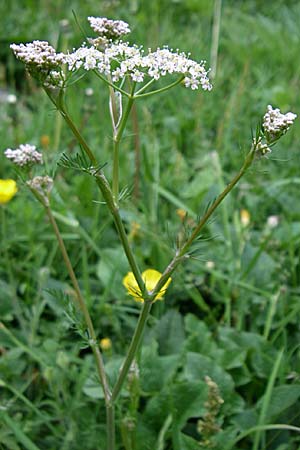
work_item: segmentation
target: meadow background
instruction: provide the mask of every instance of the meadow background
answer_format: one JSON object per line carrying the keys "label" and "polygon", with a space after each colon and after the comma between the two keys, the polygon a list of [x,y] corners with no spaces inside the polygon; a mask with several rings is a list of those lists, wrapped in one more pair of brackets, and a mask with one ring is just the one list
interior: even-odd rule
{"label": "meadow background", "polygon": [[[183,265],[174,277],[164,301],[155,303],[139,359],[140,373],[133,395],[132,386],[125,390],[118,411],[119,450],[193,450],[197,448],[223,448],[232,441],[228,450],[241,449],[295,450],[300,448],[300,434],[288,429],[247,432],[252,426],[276,423],[300,426],[300,362],[299,358],[300,278],[299,252],[300,238],[300,128],[297,120],[290,132],[278,143],[269,157],[256,162],[205,229],[194,259]],[[139,103],[122,144],[120,182],[132,191],[131,198],[122,202],[122,214],[141,267],[162,270],[172,255],[174,238],[182,226],[180,210],[188,211],[188,220],[192,222],[238,170],[251,143],[252,135],[268,104],[300,114],[300,1],[227,0],[223,2],[217,72],[211,92],[193,92],[182,87]],[[76,153],[78,147],[71,134],[39,87],[25,74],[23,65],[16,60],[9,48],[10,43],[47,40],[58,50],[78,46],[83,39],[72,14],[73,8],[81,25],[88,32],[87,16],[103,16],[127,21],[133,30],[129,40],[152,48],[165,45],[191,53],[192,58],[210,60],[214,4],[213,0],[35,1],[17,1],[0,3],[2,25],[0,32],[0,123],[1,149],[15,148],[21,143],[33,143],[43,150],[49,171],[56,178],[52,204],[100,338],[110,338],[112,345],[105,353],[109,375],[114,380],[135,325],[140,308],[126,293],[121,281],[128,269],[113,225],[93,180],[56,165],[63,151]],[[0,315],[0,449],[103,450],[105,443],[105,417],[90,350],[82,345],[80,316],[70,307],[69,299],[74,295],[54,237],[41,207],[19,183],[19,192],[10,203],[1,208]],[[68,104],[74,119],[109,174],[111,169],[111,138],[107,88],[89,73],[68,95]],[[197,421],[207,413],[205,375],[209,375],[217,384],[224,403],[213,421],[220,429],[207,435],[214,447],[204,444],[204,435],[197,431]],[[15,178],[16,174],[4,155],[0,153],[0,178]],[[269,216],[276,216],[279,225],[271,228]],[[237,433],[248,435],[234,443]],[[16,95],[16,102],[10,102],[9,94]]]}

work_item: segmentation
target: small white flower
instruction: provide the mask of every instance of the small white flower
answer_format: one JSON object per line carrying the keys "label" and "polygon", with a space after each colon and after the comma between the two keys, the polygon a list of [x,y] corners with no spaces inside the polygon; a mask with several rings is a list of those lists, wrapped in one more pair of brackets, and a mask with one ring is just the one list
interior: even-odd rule
{"label": "small white flower", "polygon": [[97,68],[101,74],[111,74],[113,82],[117,82],[128,74],[134,81],[140,82],[144,81],[147,76],[156,80],[169,74],[177,74],[186,76],[184,82],[185,86],[195,90],[200,87],[204,90],[211,90],[212,87],[208,78],[208,71],[205,70],[203,61],[197,62],[192,60],[184,53],[174,52],[166,47],[153,51],[149,49],[146,55],[142,47],[132,46],[125,42],[119,41],[116,43],[110,42],[102,51],[94,47],[87,47],[86,45],[74,51],[66,56],[66,61],[70,70],[76,70],[82,67],[86,70]]}
{"label": "small white flower", "polygon": [[270,154],[271,150],[265,142],[263,142],[261,136],[256,143],[255,141],[254,144],[256,148],[256,152],[263,156],[266,156],[269,152]]}
{"label": "small white flower", "polygon": [[97,61],[93,56],[89,55],[85,58],[85,62],[83,66],[85,70],[91,70],[95,69],[97,62]]}
{"label": "small white flower", "polygon": [[33,145],[27,144],[21,144],[18,148],[14,150],[10,149],[6,149],[4,153],[7,158],[11,160],[15,165],[22,167],[31,165],[36,164],[42,164],[43,162],[42,154],[35,149],[37,148]]}
{"label": "small white flower", "polygon": [[297,116],[297,115],[291,112],[284,114],[281,113],[279,108],[273,109],[271,105],[268,105],[266,114],[264,115],[263,122],[263,127],[268,143],[275,141],[288,131],[289,127],[292,125]]}
{"label": "small white flower", "polygon": [[144,73],[137,70],[136,71],[135,69],[131,75],[132,80],[136,82],[142,82],[144,79]]}
{"label": "small white flower", "polygon": [[15,104],[17,102],[17,98],[16,95],[12,94],[8,94],[6,99],[7,103],[11,104]]}
{"label": "small white flower", "polygon": [[112,39],[117,38],[123,35],[125,35],[131,32],[128,23],[121,20],[112,20],[107,18],[95,17],[88,17],[88,20],[92,29],[101,36],[106,37]]}
{"label": "small white flower", "polygon": [[92,96],[94,93],[94,92],[93,88],[86,88],[85,91],[85,95],[88,97]]}
{"label": "small white flower", "polygon": [[272,215],[268,217],[267,222],[267,226],[270,228],[276,228],[278,226],[279,222],[279,217],[275,215]]}
{"label": "small white flower", "polygon": [[45,70],[58,67],[62,65],[65,61],[65,55],[62,53],[56,53],[55,49],[46,41],[40,41],[36,40],[32,42],[24,44],[11,44],[10,47],[13,51],[16,57],[22,61],[28,66],[33,67],[37,67]]}
{"label": "small white flower", "polygon": [[213,270],[215,268],[215,264],[214,261],[208,260],[210,261],[206,261],[205,266],[208,270]]}

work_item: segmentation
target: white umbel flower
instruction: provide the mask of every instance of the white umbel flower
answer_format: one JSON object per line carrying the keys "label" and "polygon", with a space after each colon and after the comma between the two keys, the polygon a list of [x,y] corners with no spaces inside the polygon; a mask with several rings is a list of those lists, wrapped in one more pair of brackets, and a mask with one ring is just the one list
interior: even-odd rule
{"label": "white umbel flower", "polygon": [[88,20],[92,29],[100,36],[105,38],[112,39],[118,38],[123,35],[129,34],[131,31],[129,25],[125,22],[121,20],[112,20],[107,18],[95,17],[88,17]]}
{"label": "white umbel flower", "polygon": [[11,44],[10,47],[13,51],[16,57],[26,64],[25,65],[47,70],[53,69],[62,65],[65,61],[65,55],[62,53],[56,53],[55,49],[46,41],[35,40],[34,42],[23,44]]}
{"label": "white umbel flower", "polygon": [[84,67],[85,70],[93,70],[97,68],[98,72],[105,75],[110,74],[114,83],[128,76],[135,82],[142,82],[147,79],[157,80],[169,74],[183,75],[184,85],[194,90],[201,88],[204,90],[211,90],[212,88],[208,78],[208,72],[204,66],[204,61],[198,62],[191,59],[184,53],[175,52],[166,47],[152,51],[150,48],[147,55],[142,48],[135,45],[131,46],[127,43],[121,41],[117,43],[111,43],[101,51],[97,48],[84,46],[65,56],[70,71],[74,71]]}
{"label": "white umbel flower", "polygon": [[272,109],[274,108],[270,105],[268,105],[266,114],[264,115],[263,122],[263,127],[268,143],[272,142],[276,140],[284,134],[286,133],[289,128],[294,122],[297,116],[297,115],[291,112],[284,114],[281,113],[279,108]]}
{"label": "white umbel flower", "polygon": [[20,167],[29,166],[36,164],[42,164],[43,162],[42,154],[36,150],[36,146],[28,144],[21,144],[18,148],[13,150],[8,148],[4,151],[5,156],[9,159],[15,164]]}

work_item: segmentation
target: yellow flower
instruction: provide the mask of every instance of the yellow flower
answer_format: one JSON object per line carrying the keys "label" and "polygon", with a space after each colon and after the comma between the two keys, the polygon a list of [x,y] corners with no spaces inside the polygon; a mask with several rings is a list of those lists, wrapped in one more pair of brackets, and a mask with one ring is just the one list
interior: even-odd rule
{"label": "yellow flower", "polygon": [[140,224],[134,221],[131,224],[131,229],[128,237],[130,241],[134,239],[134,238],[138,236],[140,228],[141,228]]}
{"label": "yellow flower", "polygon": [[[133,273],[129,272],[123,279],[123,284],[127,290],[129,295],[130,295],[138,302],[144,302],[141,291],[138,285]],[[153,269],[146,269],[142,274],[142,278],[145,284],[146,288],[149,294],[154,289],[162,274],[158,271]],[[154,301],[163,299],[165,292],[171,281],[170,277],[165,284],[156,296]]]}
{"label": "yellow flower", "polygon": [[240,219],[243,226],[246,227],[249,225],[251,217],[249,211],[245,209],[242,209],[240,212]]}
{"label": "yellow flower", "polygon": [[187,211],[181,208],[177,208],[179,209],[176,209],[176,213],[182,222],[183,222],[186,217],[187,213]]}
{"label": "yellow flower", "polygon": [[7,180],[0,179],[0,204],[4,204],[7,203],[13,198],[17,191],[17,186],[15,181],[11,179],[5,179]]}
{"label": "yellow flower", "polygon": [[111,338],[104,338],[100,340],[100,348],[105,351],[111,349],[112,345],[112,343],[110,339]]}
{"label": "yellow flower", "polygon": [[42,135],[40,138],[40,142],[42,147],[45,149],[47,149],[49,147],[50,141],[50,137],[47,135]]}

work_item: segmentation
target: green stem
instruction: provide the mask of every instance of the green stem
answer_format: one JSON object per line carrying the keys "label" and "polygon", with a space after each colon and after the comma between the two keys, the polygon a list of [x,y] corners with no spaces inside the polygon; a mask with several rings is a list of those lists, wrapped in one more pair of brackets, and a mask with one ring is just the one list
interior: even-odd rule
{"label": "green stem", "polygon": [[140,289],[143,295],[146,293],[144,282],[129,243],[129,242],[122,220],[119,211],[119,209],[115,202],[109,185],[103,173],[98,173],[96,176],[96,181],[98,186],[102,193],[104,199],[113,217],[116,228],[130,266],[133,273]]}
{"label": "green stem", "polygon": [[120,142],[114,139],[113,152],[113,172],[112,189],[114,201],[118,204],[119,198],[119,146]]}
{"label": "green stem", "polygon": [[43,204],[44,207],[57,239],[64,261],[76,294],[79,306],[83,314],[89,333],[90,339],[90,343],[95,359],[98,373],[99,377],[103,390],[106,404],[109,404],[111,396],[111,394],[105,372],[104,365],[101,353],[97,343],[97,338],[90,315],[84,300],[75,274],[70,260],[65,246],[58,227],[49,205]]}
{"label": "green stem", "polygon": [[148,301],[145,301],[139,317],[138,323],[131,341],[128,351],[127,355],[124,362],[120,373],[112,392],[111,401],[114,402],[117,398],[121,390],[128,373],[133,360],[138,350],[143,334],[146,323],[151,309],[152,303]]}
{"label": "green stem", "polygon": [[94,72],[98,78],[99,78],[103,81],[109,86],[113,88],[115,90],[123,94],[128,97],[130,97],[130,94],[124,90],[120,88],[116,85],[108,80],[104,77],[96,70],[94,70]]}
{"label": "green stem", "polygon": [[[117,206],[115,203],[111,189],[105,175],[100,171],[95,174],[97,184],[112,215],[122,244],[130,266],[142,293],[146,292],[144,283],[142,279],[141,273],[138,267],[133,254],[131,250],[127,235]],[[60,111],[74,135],[95,166],[97,163],[96,158],[86,142],[73,122],[66,109],[64,106],[62,99],[60,99],[60,102],[56,102],[50,92],[45,89],[47,94],[50,99]],[[124,125],[120,124],[121,133],[126,126],[124,121]],[[128,114],[129,116],[130,109],[128,109]]]}
{"label": "green stem", "polygon": [[66,107],[64,100],[64,93],[62,90],[59,94],[57,100],[52,95],[50,89],[44,88],[46,93],[51,101],[57,108],[61,114],[71,130],[81,146],[93,164],[97,164],[96,158],[85,140],[75,125],[68,113]]}
{"label": "green stem", "polygon": [[114,144],[113,149],[113,173],[112,190],[114,199],[117,205],[118,204],[119,190],[119,148],[122,137],[134,100],[135,97],[131,96],[128,101],[127,106],[117,130],[114,134],[113,140]]}
{"label": "green stem", "polygon": [[156,94],[161,93],[170,89],[182,82],[185,77],[186,76],[181,76],[181,77],[176,80],[176,81],[160,89],[156,90],[143,94],[135,94],[134,98],[136,99],[150,96]]}
{"label": "green stem", "polygon": [[216,75],[218,55],[219,39],[221,19],[222,0],[215,0],[213,22],[212,35],[211,56],[210,54],[211,68],[210,77],[213,81]]}
{"label": "green stem", "polygon": [[249,435],[255,432],[262,431],[281,430],[294,431],[300,433],[300,428],[298,427],[285,424],[270,424],[268,425],[260,425],[252,427],[245,431],[239,434],[236,438],[231,441],[225,446],[224,450],[232,450],[237,443],[242,440]]}
{"label": "green stem", "polygon": [[145,84],[142,88],[135,92],[137,93],[135,94],[136,96],[142,93],[143,92],[156,81],[154,79],[153,77],[150,81]]}
{"label": "green stem", "polygon": [[[263,400],[259,417],[258,421],[258,425],[262,427],[265,423],[270,402],[272,394],[276,379],[277,378],[283,356],[283,350],[280,350],[275,361],[272,371],[269,378],[265,393],[264,392]],[[262,430],[257,430],[255,434],[254,441],[252,449],[254,450],[258,450],[262,435]]]}
{"label": "green stem", "polygon": [[225,198],[231,191],[252,164],[255,155],[256,147],[254,144],[246,157],[243,165],[240,170],[237,174],[219,195],[207,210],[204,215],[198,223],[195,228],[191,235],[182,248],[178,251],[165,270],[162,275],[154,289],[148,299],[153,300],[165,284],[179,264],[187,257],[187,253],[193,243],[199,235],[200,232],[209,219],[216,209]]}
{"label": "green stem", "polygon": [[111,404],[106,407],[106,414],[107,434],[107,450],[114,450],[115,448],[115,415],[114,406],[112,402]]}
{"label": "green stem", "polygon": [[229,193],[242,177],[245,173],[252,163],[254,158],[255,152],[255,146],[253,146],[247,156],[242,167],[235,177],[231,181],[225,188],[208,209],[202,218],[199,222],[191,235],[181,250],[180,253],[181,256],[187,252],[194,241],[199,235],[200,232],[210,217],[216,209]]}

